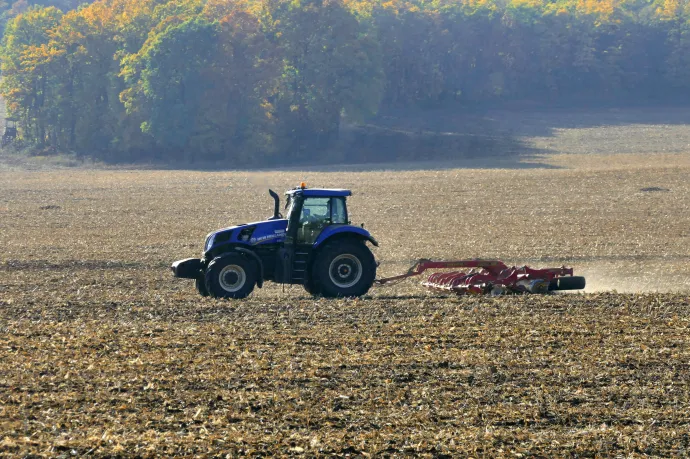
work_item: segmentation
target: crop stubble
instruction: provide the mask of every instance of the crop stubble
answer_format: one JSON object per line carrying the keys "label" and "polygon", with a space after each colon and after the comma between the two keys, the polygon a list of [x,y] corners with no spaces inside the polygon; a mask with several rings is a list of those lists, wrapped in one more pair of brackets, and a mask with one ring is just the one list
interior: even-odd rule
{"label": "crop stubble", "polygon": [[[121,171],[72,170],[0,173],[0,455],[56,455],[283,454],[354,454],[361,453],[494,456],[537,455],[684,455],[690,447],[690,413],[688,323],[690,192],[687,181],[690,164],[687,155],[619,156],[561,155],[534,159],[561,168],[257,172]],[[352,220],[365,223],[382,245],[376,252],[382,275],[398,274],[417,258],[499,257],[508,262],[545,266],[566,263],[585,273],[594,290],[626,291],[540,297],[450,298],[427,293],[415,281],[373,290],[369,298],[358,300],[314,300],[297,288],[267,287],[241,303],[199,299],[190,283],[172,279],[167,266],[174,259],[197,255],[204,235],[213,228],[267,217],[272,205],[264,188],[287,189],[302,180],[314,186],[350,187],[356,193],[350,200]],[[655,187],[670,191],[640,191]]]}

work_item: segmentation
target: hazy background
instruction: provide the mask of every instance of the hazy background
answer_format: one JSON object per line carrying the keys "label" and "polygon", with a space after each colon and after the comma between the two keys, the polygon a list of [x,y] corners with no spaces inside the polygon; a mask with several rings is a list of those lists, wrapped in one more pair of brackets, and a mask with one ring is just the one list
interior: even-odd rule
{"label": "hazy background", "polygon": [[[525,142],[525,137],[546,137],[559,128],[648,123],[672,125],[688,121],[683,112],[649,107],[681,107],[686,104],[690,80],[688,12],[682,3],[643,1],[513,1],[418,2],[253,0],[233,2],[221,0],[104,0],[84,5],[69,1],[26,2],[3,3],[2,92],[10,115],[19,122],[19,138],[12,148],[42,155],[65,154],[108,162],[233,168],[450,159],[536,153],[546,144]],[[611,112],[612,107],[632,107],[632,115]]]}

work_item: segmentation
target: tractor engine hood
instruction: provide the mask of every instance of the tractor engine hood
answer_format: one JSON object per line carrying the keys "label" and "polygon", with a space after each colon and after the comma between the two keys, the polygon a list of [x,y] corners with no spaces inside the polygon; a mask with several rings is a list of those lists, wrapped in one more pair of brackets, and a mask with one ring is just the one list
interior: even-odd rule
{"label": "tractor engine hood", "polygon": [[288,219],[276,219],[237,225],[221,229],[208,234],[205,241],[204,248],[205,253],[222,245],[244,245],[251,246],[269,244],[282,243],[285,239]]}

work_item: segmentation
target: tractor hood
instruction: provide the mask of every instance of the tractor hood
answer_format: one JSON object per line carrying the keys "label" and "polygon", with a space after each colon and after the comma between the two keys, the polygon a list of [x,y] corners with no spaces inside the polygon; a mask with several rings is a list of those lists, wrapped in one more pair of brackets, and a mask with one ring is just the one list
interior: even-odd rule
{"label": "tractor hood", "polygon": [[246,245],[251,246],[269,244],[282,243],[285,239],[288,219],[275,219],[265,221],[242,224],[217,230],[207,235],[204,246],[204,252],[220,247],[222,245]]}

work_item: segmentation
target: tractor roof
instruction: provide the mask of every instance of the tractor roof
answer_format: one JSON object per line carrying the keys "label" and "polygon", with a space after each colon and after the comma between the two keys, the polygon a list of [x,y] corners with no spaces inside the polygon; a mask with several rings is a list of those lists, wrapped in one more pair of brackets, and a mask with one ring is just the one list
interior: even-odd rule
{"label": "tractor roof", "polygon": [[333,189],[311,188],[295,188],[297,189],[288,190],[285,194],[292,196],[300,194],[306,197],[342,197],[351,196],[352,194],[350,190],[340,189]]}

